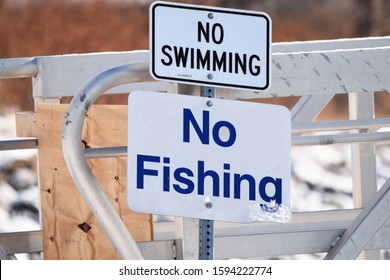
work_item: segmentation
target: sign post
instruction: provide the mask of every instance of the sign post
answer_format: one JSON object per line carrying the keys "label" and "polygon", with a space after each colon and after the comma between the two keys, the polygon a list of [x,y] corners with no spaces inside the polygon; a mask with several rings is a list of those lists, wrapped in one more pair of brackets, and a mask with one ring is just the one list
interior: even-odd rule
{"label": "sign post", "polygon": [[[200,232],[199,238],[200,246],[199,259],[204,260],[212,260],[214,255],[214,220],[205,219],[201,219],[199,224]],[[201,97],[214,98],[216,97],[216,88],[212,87],[202,86],[201,89]],[[212,100],[208,100],[207,104],[210,108],[213,105]],[[211,208],[213,203],[209,202],[208,201],[208,206],[205,206]]]}
{"label": "sign post", "polygon": [[290,112],[282,106],[216,99],[216,87],[226,87],[264,91],[270,87],[271,21],[267,14],[245,11],[156,1],[150,6],[150,73],[155,79],[201,85],[201,97],[147,92],[134,92],[129,95],[128,152],[128,204],[132,211],[200,219],[199,225],[200,259],[213,259],[214,221],[243,222],[271,221],[278,222],[288,222],[291,217],[289,183],[291,174],[290,163],[291,127]]}

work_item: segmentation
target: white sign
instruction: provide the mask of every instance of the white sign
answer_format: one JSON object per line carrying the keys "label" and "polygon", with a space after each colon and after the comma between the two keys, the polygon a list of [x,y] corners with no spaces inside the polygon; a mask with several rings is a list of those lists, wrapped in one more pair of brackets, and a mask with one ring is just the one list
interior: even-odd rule
{"label": "white sign", "polygon": [[282,106],[180,95],[148,92],[134,92],[129,95],[128,136],[128,204],[131,209],[138,212],[236,222],[270,221],[285,222],[290,219],[290,173],[291,118],[289,110]]}
{"label": "white sign", "polygon": [[228,9],[163,2],[155,2],[150,8],[150,73],[156,79],[213,86],[260,90],[266,90],[270,85],[271,27],[271,19],[267,14],[249,11]]}

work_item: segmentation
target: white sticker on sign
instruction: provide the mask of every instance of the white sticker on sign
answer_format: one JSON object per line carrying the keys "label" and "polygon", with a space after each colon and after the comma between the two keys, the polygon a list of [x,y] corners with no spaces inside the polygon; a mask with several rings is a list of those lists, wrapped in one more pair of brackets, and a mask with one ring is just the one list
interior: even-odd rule
{"label": "white sticker on sign", "polygon": [[134,92],[129,95],[128,144],[128,204],[131,209],[138,212],[236,222],[270,221],[287,222],[290,218],[290,161],[291,129],[290,112],[282,106],[180,95],[149,92]]}
{"label": "white sticker on sign", "polygon": [[266,90],[270,85],[271,27],[271,19],[267,14],[258,12],[183,4],[164,2],[154,2],[150,8],[150,74],[157,79],[214,86],[261,90]]}

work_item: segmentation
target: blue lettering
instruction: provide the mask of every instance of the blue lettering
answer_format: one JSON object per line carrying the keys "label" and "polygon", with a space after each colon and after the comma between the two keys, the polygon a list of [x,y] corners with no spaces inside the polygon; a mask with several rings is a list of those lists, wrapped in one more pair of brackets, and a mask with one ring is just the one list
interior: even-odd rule
{"label": "blue lettering", "polygon": [[[163,191],[168,192],[169,192],[170,188],[170,167],[171,166],[167,165],[163,167]],[[170,158],[164,156],[163,161],[165,164],[169,164],[170,162]]]}
{"label": "blue lettering", "polygon": [[[228,147],[232,146],[235,142],[236,138],[236,131],[233,125],[230,123],[226,121],[220,121],[216,123],[213,128],[213,138],[216,144],[222,147]],[[229,138],[225,141],[223,141],[220,137],[219,132],[222,127],[226,127],[229,131]]]}
{"label": "blue lettering", "polygon": [[203,128],[201,129],[196,120],[190,109],[184,108],[183,111],[183,142],[189,143],[190,141],[190,123],[191,123],[200,140],[202,144],[204,144],[208,145],[209,143],[209,112],[207,111],[203,111]]}
{"label": "blue lettering", "polygon": [[[275,201],[278,205],[282,203],[282,179],[279,178],[265,177],[260,181],[259,188],[259,192],[262,199],[267,202]],[[267,184],[272,184],[274,187],[274,192],[275,192],[273,196],[268,196],[267,192],[266,191]]]}
{"label": "blue lettering", "polygon": [[[183,142],[188,143],[190,142],[190,128],[191,124],[198,137],[202,144],[209,145],[210,141],[210,115],[209,111],[202,111],[202,129],[197,121],[191,110],[187,108],[183,108]],[[237,135],[235,128],[230,122],[222,120],[215,123],[212,129],[212,136],[215,143],[221,147],[230,147],[235,143]],[[220,135],[220,131],[224,126],[229,132],[229,136],[227,140],[221,139]]]}
{"label": "blue lettering", "polygon": [[187,186],[187,188],[183,188],[178,184],[173,184],[173,188],[179,193],[184,194],[189,194],[193,192],[195,187],[193,182],[189,179],[182,176],[183,173],[189,177],[194,177],[194,176],[193,172],[189,169],[188,168],[180,167],[181,168],[177,168],[174,172],[174,176],[175,180]]}
{"label": "blue lettering", "polygon": [[[170,192],[171,188],[177,192],[184,195],[193,193],[195,190],[198,195],[204,195],[206,186],[211,188],[213,198],[221,196],[225,198],[230,198],[232,193],[234,199],[242,199],[243,193],[248,193],[248,199],[252,201],[256,201],[256,195],[260,196],[261,200],[265,202],[275,201],[276,204],[282,204],[282,179],[266,176],[260,179],[258,186],[258,193],[256,193],[256,180],[254,176],[247,174],[231,173],[231,165],[227,163],[223,163],[223,170],[219,172],[205,168],[205,162],[201,160],[197,161],[197,170],[194,171],[186,167],[181,167],[171,168],[171,159],[167,157],[137,154],[137,160],[136,189],[145,189],[145,180],[146,176],[156,177],[151,186],[162,186],[163,192]],[[159,174],[162,174],[162,178],[159,178]]]}
{"label": "blue lettering", "polygon": [[[223,195],[225,198],[229,198],[230,196],[230,174],[229,172],[224,172],[223,175]],[[227,171],[231,170],[230,169],[230,164],[226,164],[225,162],[224,166],[224,170]]]}
{"label": "blue lettering", "polygon": [[204,161],[198,161],[198,194],[200,195],[204,195],[204,191],[205,179],[208,176],[212,178],[213,184],[213,196],[219,196],[219,177],[218,173],[212,170],[209,170],[205,171],[204,165]]}
{"label": "blue lettering", "polygon": [[240,199],[241,197],[241,182],[245,180],[246,181],[248,182],[249,192],[249,200],[257,200],[255,199],[256,193],[256,183],[254,177],[248,174],[244,174],[242,175],[238,174],[234,174],[234,198],[236,199]]}
{"label": "blue lettering", "polygon": [[145,169],[144,163],[147,162],[152,162],[159,163],[160,161],[160,157],[156,156],[141,155],[137,155],[137,188],[139,189],[143,189],[144,187],[144,176],[147,175],[154,176],[158,176],[158,171],[156,170],[149,169]]}

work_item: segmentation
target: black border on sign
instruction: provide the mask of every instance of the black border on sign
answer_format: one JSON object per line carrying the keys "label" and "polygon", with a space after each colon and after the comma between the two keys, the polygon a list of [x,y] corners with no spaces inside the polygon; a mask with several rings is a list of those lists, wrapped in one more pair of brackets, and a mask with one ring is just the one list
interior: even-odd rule
{"label": "black border on sign", "polygon": [[[152,31],[150,35],[152,44],[151,45],[151,64],[150,74],[155,78],[159,80],[175,81],[192,84],[219,86],[231,88],[251,89],[256,90],[264,91],[269,88],[270,84],[270,70],[271,72],[270,63],[270,49],[271,45],[270,36],[270,18],[263,13],[253,13],[245,11],[235,10],[214,9],[213,7],[179,5],[168,3],[161,2],[157,2],[152,4],[151,17],[152,21],[151,25]],[[155,9],[160,6],[164,6],[167,7],[183,9],[204,11],[220,13],[240,15],[249,16],[261,17],[266,20],[267,28],[267,32],[266,36],[267,40],[266,61],[266,85],[263,87],[256,87],[244,85],[229,84],[223,83],[195,80],[178,78],[172,77],[160,76],[155,73],[155,29]]]}

